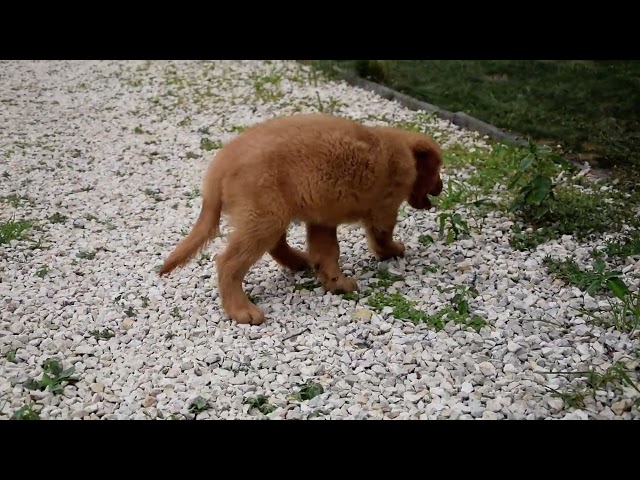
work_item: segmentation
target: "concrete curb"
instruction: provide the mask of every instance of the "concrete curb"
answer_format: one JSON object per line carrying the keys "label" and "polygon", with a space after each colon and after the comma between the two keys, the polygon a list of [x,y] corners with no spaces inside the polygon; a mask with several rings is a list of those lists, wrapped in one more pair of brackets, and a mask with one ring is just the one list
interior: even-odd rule
{"label": "concrete curb", "polygon": [[[448,121],[464,129],[477,132],[499,141],[516,146],[523,147],[528,145],[528,141],[518,136],[506,132],[496,127],[463,112],[451,112],[431,104],[421,101],[383,85],[375,83],[360,77],[354,73],[333,65],[333,70],[338,76],[351,85],[370,91],[386,99],[396,101],[407,108],[416,111],[423,111],[434,114],[440,118]],[[571,159],[564,159],[582,170],[588,169],[593,176],[602,178],[608,176],[604,170],[590,167]]]}

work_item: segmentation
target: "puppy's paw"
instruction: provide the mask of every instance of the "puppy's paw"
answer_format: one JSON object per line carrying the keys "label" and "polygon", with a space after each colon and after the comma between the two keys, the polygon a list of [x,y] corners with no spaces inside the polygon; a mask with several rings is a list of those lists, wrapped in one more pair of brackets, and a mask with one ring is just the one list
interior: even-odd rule
{"label": "puppy's paw", "polygon": [[357,291],[358,287],[357,281],[350,277],[342,276],[335,279],[329,279],[326,283],[325,288],[329,291],[334,294],[342,294]]}
{"label": "puppy's paw", "polygon": [[385,261],[394,258],[399,258],[404,256],[405,250],[403,243],[399,242],[394,242],[386,247],[387,248],[377,250],[376,253],[377,258],[381,261]]}
{"label": "puppy's paw", "polygon": [[234,320],[240,324],[245,324],[258,325],[262,324],[265,320],[265,316],[262,310],[254,304],[250,302],[246,303],[248,304],[242,306],[242,308],[237,308],[232,310],[228,312],[230,318]]}

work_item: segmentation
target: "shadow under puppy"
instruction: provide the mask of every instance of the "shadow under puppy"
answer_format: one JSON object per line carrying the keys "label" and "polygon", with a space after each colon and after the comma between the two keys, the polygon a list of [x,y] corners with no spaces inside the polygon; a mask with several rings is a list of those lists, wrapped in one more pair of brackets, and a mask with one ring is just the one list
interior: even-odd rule
{"label": "shadow under puppy", "polygon": [[[243,290],[243,280],[250,267],[267,252],[281,265],[295,271],[313,267],[326,290],[337,293],[357,290],[357,282],[343,274],[340,268],[337,228],[340,224],[361,222],[364,226],[370,249],[379,260],[404,256],[404,245],[393,238],[398,209],[405,200],[416,209],[431,208],[428,195],[439,196],[443,187],[440,175],[442,163],[440,146],[425,134],[388,127],[369,127],[344,118],[319,114],[302,114],[269,120],[246,130],[218,151],[205,173],[202,191],[202,207],[198,219],[190,232],[167,258],[159,273],[165,275],[186,263],[218,233],[222,213],[228,217],[232,230],[225,250],[215,258],[222,307],[232,319],[240,323],[260,324],[266,319],[263,311],[249,300]],[[294,220],[305,222],[307,233],[307,253],[290,247],[286,239],[287,227]]]}

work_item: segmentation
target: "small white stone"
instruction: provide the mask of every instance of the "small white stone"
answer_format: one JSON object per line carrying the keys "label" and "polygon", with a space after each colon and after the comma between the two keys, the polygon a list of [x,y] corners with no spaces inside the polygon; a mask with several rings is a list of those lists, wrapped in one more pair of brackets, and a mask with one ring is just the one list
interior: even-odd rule
{"label": "small white stone", "polygon": [[628,399],[625,399],[615,402],[611,405],[611,409],[614,413],[616,416],[620,416],[628,409],[629,409],[632,404],[632,401]]}
{"label": "small white stone", "polygon": [[481,373],[485,376],[493,376],[497,373],[496,372],[494,365],[489,362],[483,362],[478,365]]}
{"label": "small white stone", "polygon": [[90,386],[91,391],[95,392],[96,393],[100,393],[104,392],[104,390],[105,386],[101,383],[92,383]]}
{"label": "small white stone", "polygon": [[507,347],[509,352],[514,353],[521,349],[522,347],[518,344],[514,342],[508,342],[508,343]]}
{"label": "small white stone", "polygon": [[487,410],[493,412],[497,412],[501,411],[503,407],[499,401],[495,399],[490,399],[492,400],[487,401]]}
{"label": "small white stone", "polygon": [[23,332],[24,330],[24,325],[20,322],[13,322],[9,327],[9,331],[14,334],[19,334]]}
{"label": "small white stone", "polygon": [[485,410],[482,414],[482,417],[480,417],[484,420],[497,420],[498,418],[497,413],[489,410]]}
{"label": "small white stone", "polygon": [[77,347],[76,346],[75,352],[76,354],[81,355],[89,355],[93,354],[94,350],[94,347],[90,345],[81,345]]}
{"label": "small white stone", "polygon": [[558,398],[552,398],[547,398],[546,402],[550,409],[555,412],[559,412],[564,406],[564,402],[562,399]]}
{"label": "small white stone", "polygon": [[503,368],[504,373],[508,374],[512,373],[516,373],[517,371],[516,367],[512,364],[505,364]]}
{"label": "small white stone", "polygon": [[371,320],[373,313],[371,310],[365,309],[360,309],[356,310],[353,316],[353,320],[357,322],[368,322]]}

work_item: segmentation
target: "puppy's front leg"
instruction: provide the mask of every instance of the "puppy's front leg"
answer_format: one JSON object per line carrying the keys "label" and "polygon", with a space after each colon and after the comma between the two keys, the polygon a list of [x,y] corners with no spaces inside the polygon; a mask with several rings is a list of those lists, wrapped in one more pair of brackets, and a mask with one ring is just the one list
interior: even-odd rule
{"label": "puppy's front leg", "polygon": [[333,293],[344,293],[358,290],[357,282],[352,278],[346,277],[342,272],[339,266],[339,246],[337,238],[337,228],[311,224],[307,224],[307,241],[310,259],[317,274],[325,289]]}
{"label": "puppy's front leg", "polygon": [[402,243],[393,240],[393,233],[396,222],[396,211],[377,216],[365,222],[365,228],[368,240],[369,248],[380,261],[384,261],[393,258],[404,256],[405,247]]}

